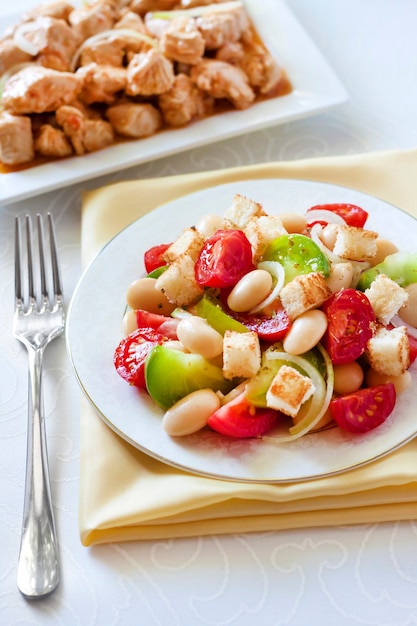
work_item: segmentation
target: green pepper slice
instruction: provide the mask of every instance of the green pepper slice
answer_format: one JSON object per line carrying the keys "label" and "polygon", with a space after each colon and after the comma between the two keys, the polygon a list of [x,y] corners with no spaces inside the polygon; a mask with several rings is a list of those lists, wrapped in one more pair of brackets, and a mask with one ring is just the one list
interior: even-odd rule
{"label": "green pepper slice", "polygon": [[270,242],[267,247],[263,256],[263,261],[278,261],[284,267],[285,275],[285,283],[289,282],[298,275],[314,272],[322,272],[325,277],[329,276],[330,272],[330,265],[326,256],[312,239],[302,234],[295,233],[279,237]]}

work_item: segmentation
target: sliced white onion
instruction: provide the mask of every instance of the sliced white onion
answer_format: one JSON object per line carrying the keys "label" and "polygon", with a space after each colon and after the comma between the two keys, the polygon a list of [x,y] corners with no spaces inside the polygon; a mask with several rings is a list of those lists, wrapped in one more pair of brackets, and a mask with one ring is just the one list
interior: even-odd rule
{"label": "sliced white onion", "polygon": [[106,40],[111,41],[120,37],[121,36],[126,38],[135,39],[145,43],[155,48],[158,48],[158,41],[143,33],[132,29],[125,29],[121,28],[119,29],[112,29],[101,32],[86,39],[77,50],[74,55],[71,62],[71,70],[75,71],[79,59],[83,50],[90,45],[102,40]]}
{"label": "sliced white onion", "polygon": [[338,225],[347,225],[346,221],[339,215],[331,211],[323,209],[315,209],[306,212],[304,217],[306,218],[308,224],[317,221],[322,221]]}
{"label": "sliced white onion", "polygon": [[304,370],[311,379],[315,386],[316,390],[313,396],[300,410],[301,419],[297,424],[289,428],[289,435],[266,435],[261,438],[264,440],[279,443],[291,442],[310,432],[319,422],[328,408],[333,395],[334,381],[334,373],[332,364],[329,356],[322,346],[318,343],[318,348],[322,354],[326,367],[326,384],[321,375],[313,365],[303,357],[290,355],[284,352],[272,350],[265,353],[266,358],[284,360],[299,366]]}
{"label": "sliced white onion", "polygon": [[320,236],[323,229],[322,224],[317,223],[312,226],[310,233],[311,238],[332,263],[340,263],[345,262],[347,260],[333,253],[333,251],[328,248],[323,242]]}
{"label": "sliced white onion", "polygon": [[188,9],[183,9],[168,11],[158,11],[152,12],[145,14],[157,19],[173,19],[176,17],[200,17],[209,14],[225,12],[229,12],[234,9],[243,7],[243,3],[239,0],[232,0],[232,1],[211,5],[207,5],[199,7],[195,7]]}
{"label": "sliced white onion", "polygon": [[417,328],[414,327],[404,321],[399,315],[395,315],[391,320],[391,322],[390,322],[393,326],[397,328],[403,326],[407,329],[407,333],[412,336],[412,337],[417,338]]}
{"label": "sliced white onion", "polygon": [[25,35],[30,32],[39,29],[39,25],[32,21],[20,24],[15,30],[13,35],[13,39],[16,46],[23,51],[32,56],[36,56],[40,52],[40,47],[35,44],[27,39]]}
{"label": "sliced white onion", "polygon": [[277,299],[285,281],[285,272],[283,266],[279,262],[273,261],[265,261],[257,264],[257,269],[263,269],[273,276],[273,278],[276,278],[276,283],[271,292],[263,301],[249,311],[249,314],[253,314],[263,310],[271,304]]}

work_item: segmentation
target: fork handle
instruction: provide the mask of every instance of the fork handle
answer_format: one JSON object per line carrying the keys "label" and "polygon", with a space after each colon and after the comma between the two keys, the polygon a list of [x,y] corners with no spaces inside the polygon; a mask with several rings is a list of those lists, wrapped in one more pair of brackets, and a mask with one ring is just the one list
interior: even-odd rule
{"label": "fork handle", "polygon": [[26,476],[22,531],[17,573],[17,585],[22,594],[29,599],[41,598],[51,593],[59,583],[60,574],[58,550],[51,496],[48,465],[46,438],[41,389],[43,348],[33,348],[27,345],[29,368],[29,400],[27,446]]}

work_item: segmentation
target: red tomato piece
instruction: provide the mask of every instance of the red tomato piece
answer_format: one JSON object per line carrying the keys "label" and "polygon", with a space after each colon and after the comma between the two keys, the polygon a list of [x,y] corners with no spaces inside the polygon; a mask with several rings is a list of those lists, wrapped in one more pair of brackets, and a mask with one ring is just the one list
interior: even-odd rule
{"label": "red tomato piece", "polygon": [[219,230],[205,242],[195,265],[195,276],[197,283],[201,286],[220,288],[230,287],[234,285],[247,273],[255,268],[252,258],[252,248],[250,243],[243,231],[230,229],[232,230]]}
{"label": "red tomato piece", "polygon": [[363,292],[353,289],[344,289],[334,294],[321,306],[328,319],[328,326],[322,342],[334,364],[348,363],[359,358],[365,350],[368,341],[373,335],[372,325],[375,321],[375,315],[368,299]]}
{"label": "red tomato piece", "polygon": [[231,313],[233,317],[246,326],[249,330],[257,332],[260,339],[265,341],[274,342],[282,340],[289,330],[291,326],[291,322],[285,310],[281,304],[278,302],[273,305],[270,314],[259,314],[247,315]]}
{"label": "red tomato piece", "polygon": [[166,337],[170,339],[176,340],[178,339],[176,329],[180,320],[173,318],[158,314],[153,313],[140,309],[135,311],[137,326],[139,328],[152,328],[159,331]]}
{"label": "red tomato piece", "polygon": [[[315,210],[325,210],[333,212],[343,218],[349,226],[363,228],[368,218],[368,213],[360,207],[356,205],[345,203],[338,203],[334,204],[326,204],[316,205],[307,210],[307,212]],[[310,226],[315,222],[309,224]]]}
{"label": "red tomato piece", "polygon": [[221,407],[211,415],[207,422],[210,427],[217,432],[223,435],[236,438],[254,438],[263,436],[275,426],[280,416],[279,412],[272,409],[255,407],[249,403],[244,394],[241,394],[234,399]]}
{"label": "red tomato piece", "polygon": [[146,358],[150,350],[156,345],[161,344],[167,340],[163,334],[151,328],[139,328],[128,335],[121,340],[115,350],[113,359],[115,367],[119,375],[130,384],[141,388],[146,389],[144,373],[144,367]]}
{"label": "red tomato piece", "polygon": [[330,402],[330,411],[334,419],[341,429],[345,430],[352,433],[364,433],[375,428],[384,422],[394,409],[396,398],[395,386],[391,383],[387,383],[373,387],[369,387],[334,399]]}
{"label": "red tomato piece", "polygon": [[146,271],[148,274],[160,267],[166,265],[166,261],[161,257],[171,244],[162,244],[151,247],[144,254],[144,263]]}
{"label": "red tomato piece", "polygon": [[416,360],[417,356],[417,338],[414,337],[410,335],[408,335],[409,344],[410,348],[410,365]]}

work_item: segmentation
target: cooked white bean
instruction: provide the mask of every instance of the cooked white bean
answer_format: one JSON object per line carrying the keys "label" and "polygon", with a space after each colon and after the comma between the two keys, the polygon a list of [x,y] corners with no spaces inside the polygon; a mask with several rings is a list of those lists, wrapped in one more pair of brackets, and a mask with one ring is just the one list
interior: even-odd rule
{"label": "cooked white bean", "polygon": [[194,353],[199,354],[208,359],[213,359],[222,353],[223,347],[223,338],[221,334],[214,329],[203,319],[197,316],[193,316],[181,319],[177,327],[177,334],[178,338],[188,351]]}
{"label": "cooked white bean", "polygon": [[326,331],[327,325],[327,318],[324,312],[318,309],[314,309],[304,313],[294,320],[292,326],[283,340],[283,348],[288,354],[297,355],[304,353],[316,346]]}
{"label": "cooked white bean", "polygon": [[243,312],[248,311],[260,303],[268,296],[272,289],[273,281],[271,274],[263,269],[256,269],[243,276],[233,288],[228,297],[227,302],[230,309],[236,312]]}
{"label": "cooked white bean", "polygon": [[206,214],[200,221],[197,225],[197,230],[207,238],[211,237],[215,232],[223,227],[224,221],[222,217],[218,215],[214,214]]}
{"label": "cooked white bean", "polygon": [[280,213],[279,216],[282,221],[284,227],[288,233],[303,233],[307,227],[307,221],[304,216],[291,213]]}
{"label": "cooked white bean", "polygon": [[171,303],[161,292],[155,288],[156,280],[157,279],[146,277],[134,281],[128,288],[126,296],[126,300],[129,307],[133,309],[143,309],[149,312],[164,315],[169,315],[176,307],[176,305]]}
{"label": "cooked white bean", "polygon": [[350,262],[344,263],[336,263],[332,265],[330,275],[326,278],[326,282],[331,291],[334,293],[341,290],[341,289],[348,288],[352,285],[353,275],[353,268]]}
{"label": "cooked white bean", "polygon": [[205,426],[209,418],[220,406],[220,398],[212,389],[200,389],[191,393],[174,404],[165,414],[162,421],[162,426],[169,435],[174,436],[183,436],[196,432]]}
{"label": "cooked white bean", "polygon": [[412,379],[410,372],[408,370],[401,374],[397,376],[390,376],[381,374],[370,368],[366,375],[366,382],[368,386],[376,386],[390,382],[394,385],[397,394],[401,393],[408,388],[411,383]]}
{"label": "cooked white bean", "polygon": [[126,336],[138,328],[137,327],[136,315],[134,310],[128,310],[124,316],[123,318],[122,325],[122,332],[124,336]]}
{"label": "cooked white bean", "polygon": [[364,373],[361,366],[355,361],[350,363],[334,365],[334,391],[338,394],[342,395],[351,393],[357,391],[362,385],[364,378]]}
{"label": "cooked white bean", "polygon": [[377,238],[376,243],[377,251],[375,257],[370,261],[370,265],[373,266],[383,261],[387,256],[398,252],[398,248],[395,244],[388,240],[380,238]]}
{"label": "cooked white bean", "polygon": [[404,288],[409,295],[407,303],[399,310],[399,314],[403,321],[411,326],[417,328],[417,283],[413,283]]}
{"label": "cooked white bean", "polygon": [[333,250],[335,243],[337,235],[338,228],[336,224],[327,224],[322,230],[320,234],[320,238],[324,244],[329,250]]}

